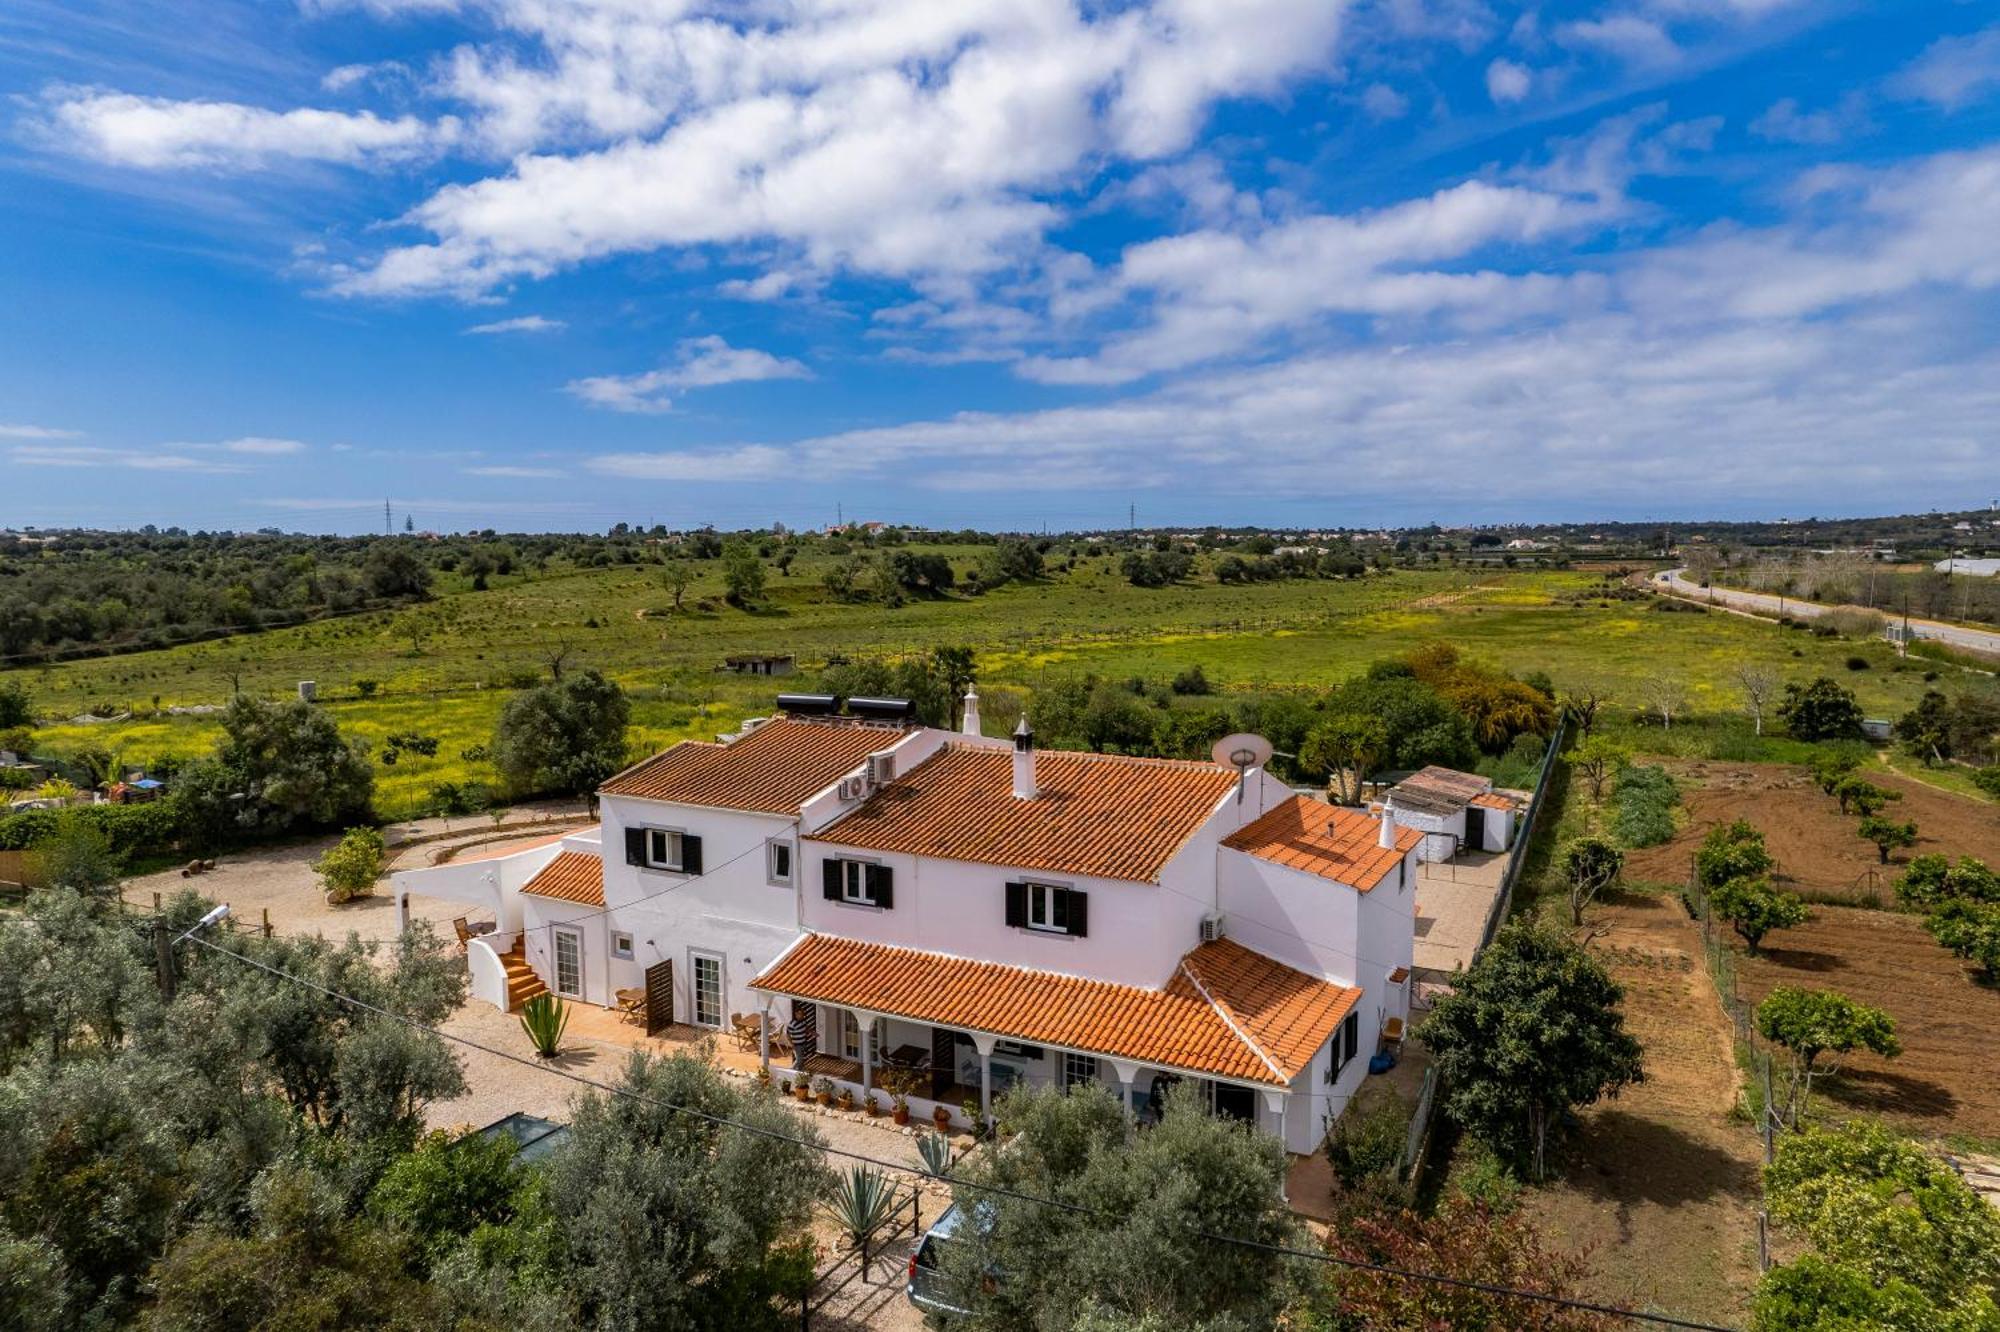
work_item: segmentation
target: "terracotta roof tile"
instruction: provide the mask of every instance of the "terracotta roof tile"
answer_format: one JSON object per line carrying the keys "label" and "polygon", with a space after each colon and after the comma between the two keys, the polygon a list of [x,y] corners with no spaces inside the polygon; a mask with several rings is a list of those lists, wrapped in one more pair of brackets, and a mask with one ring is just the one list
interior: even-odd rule
{"label": "terracotta roof tile", "polygon": [[783,718],[770,721],[730,743],[683,742],[612,777],[600,789],[602,793],[688,805],[793,815],[807,799],[860,765],[870,753],[897,745],[907,733],[896,727]]}
{"label": "terracotta roof tile", "polygon": [[1225,939],[1189,953],[1165,988],[1156,990],[823,935],[809,935],[752,983],[753,988],[792,997],[839,1004],[940,1026],[976,1030],[1030,1043],[1057,1046],[1179,1070],[1277,1086],[1288,1085],[1351,1009],[1361,993],[1301,973]]}
{"label": "terracotta roof tile", "polygon": [[597,907],[605,906],[602,882],[602,860],[599,856],[580,852],[562,851],[522,887],[521,892]]}
{"label": "terracotta roof tile", "polygon": [[1023,801],[1012,794],[1013,751],[950,745],[885,788],[852,813],[815,835],[820,840],[859,848],[1140,882],[1153,882],[1169,860],[1205,822],[1238,779],[1235,771],[1212,764],[1049,750],[1036,752],[1037,798]]}
{"label": "terracotta roof tile", "polygon": [[1409,827],[1397,827],[1395,850],[1379,847],[1380,821],[1369,814],[1294,795],[1222,841],[1222,846],[1365,891],[1379,884],[1422,839],[1423,833]]}
{"label": "terracotta roof tile", "polygon": [[1468,804],[1485,808],[1512,810],[1518,807],[1520,803],[1516,797],[1489,791],[1473,797]]}

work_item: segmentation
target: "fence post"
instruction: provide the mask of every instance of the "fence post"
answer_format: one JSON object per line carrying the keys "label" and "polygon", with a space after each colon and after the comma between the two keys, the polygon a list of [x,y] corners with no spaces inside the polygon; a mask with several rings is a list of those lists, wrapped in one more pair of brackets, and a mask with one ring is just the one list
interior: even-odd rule
{"label": "fence post", "polygon": [[176,978],[172,946],[168,936],[168,924],[164,918],[156,916],[153,922],[153,934],[159,987],[163,1001],[172,1002],[176,993]]}
{"label": "fence post", "polygon": [[1760,1209],[1757,1216],[1758,1246],[1761,1272],[1768,1272],[1771,1266],[1768,1239],[1768,1220],[1767,1213]]}
{"label": "fence post", "polygon": [[268,906],[262,909],[261,929],[263,938],[268,939],[272,937],[272,925],[270,919]]}

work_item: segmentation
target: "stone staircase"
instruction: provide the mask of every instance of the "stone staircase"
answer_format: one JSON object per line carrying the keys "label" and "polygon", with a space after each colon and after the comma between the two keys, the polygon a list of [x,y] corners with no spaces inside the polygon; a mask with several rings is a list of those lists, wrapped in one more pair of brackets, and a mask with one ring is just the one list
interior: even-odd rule
{"label": "stone staircase", "polygon": [[545,984],[533,970],[526,959],[523,942],[517,939],[512,949],[500,957],[506,975],[508,1007],[510,1012],[518,1010],[526,1001],[548,992]]}

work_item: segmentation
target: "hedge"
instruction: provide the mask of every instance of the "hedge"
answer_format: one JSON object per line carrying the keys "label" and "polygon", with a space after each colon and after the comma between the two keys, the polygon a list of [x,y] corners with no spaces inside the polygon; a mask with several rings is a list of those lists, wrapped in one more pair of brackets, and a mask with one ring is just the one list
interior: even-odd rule
{"label": "hedge", "polygon": [[0,817],[0,850],[26,850],[55,831],[59,818],[72,815],[96,826],[107,837],[113,851],[122,855],[152,854],[172,847],[183,834],[179,805],[170,798],[143,804],[102,804],[74,806],[64,809],[37,809]]}

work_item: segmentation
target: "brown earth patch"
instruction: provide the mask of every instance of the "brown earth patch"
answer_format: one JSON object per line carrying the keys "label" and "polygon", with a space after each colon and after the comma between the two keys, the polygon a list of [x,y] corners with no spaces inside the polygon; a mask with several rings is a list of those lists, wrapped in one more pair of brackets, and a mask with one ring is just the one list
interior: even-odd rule
{"label": "brown earth patch", "polygon": [[1628,879],[1680,884],[1687,880],[1695,851],[1709,828],[1741,817],[1763,832],[1783,885],[1822,896],[1845,895],[1866,902],[1871,894],[1886,905],[1893,900],[1893,883],[1910,857],[1935,852],[1954,857],[1969,855],[2000,865],[2000,814],[1992,807],[1904,778],[1877,764],[1864,770],[1869,781],[1903,794],[1887,811],[1895,820],[1916,822],[1919,838],[1916,847],[1895,854],[1890,865],[1881,866],[1876,848],[1857,836],[1858,816],[1841,814],[1837,802],[1823,794],[1804,769],[1795,765],[1697,761],[1668,761],[1663,764],[1682,784],[1687,823],[1669,843],[1628,853],[1625,872]]}
{"label": "brown earth patch", "polygon": [[1562,1180],[1525,1195],[1529,1217],[1567,1247],[1592,1246],[1591,1262],[1600,1279],[1597,1293],[1628,1304],[1721,1323],[1739,1323],[1757,1277],[1755,1243],[1761,1152],[1752,1128],[1731,1116],[1739,1095],[1730,1026],[1701,961],[1700,934],[1676,899],[1665,895],[1624,894],[1590,911],[1589,945],[1625,989],[1625,1022],[1644,1048],[1645,1082],[1582,1112],[1580,1130],[1569,1143]]}
{"label": "brown earth patch", "polygon": [[1737,955],[1742,996],[1753,1004],[1779,985],[1836,990],[1856,1000],[1885,1009],[1895,1018],[1904,1053],[1892,1060],[1856,1055],[1835,1080],[1815,1083],[1814,1098],[1851,1111],[1890,1116],[1924,1135],[1964,1134],[2000,1138],[2000,990],[1975,983],[1972,967],[1938,946],[1915,916],[1891,912],[1820,905],[1809,923],[1768,936],[1760,958]]}

